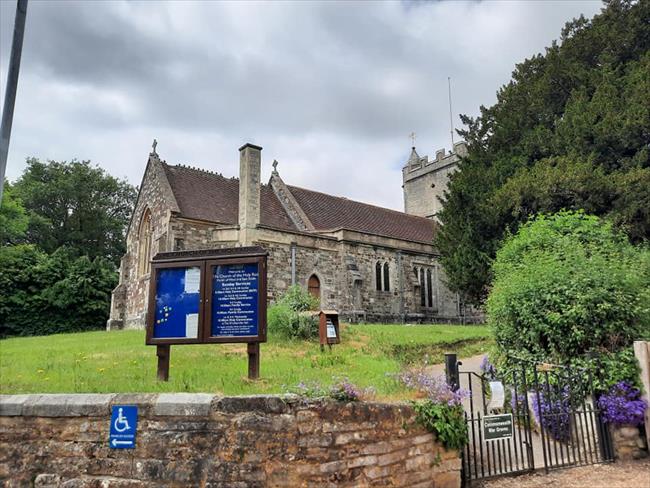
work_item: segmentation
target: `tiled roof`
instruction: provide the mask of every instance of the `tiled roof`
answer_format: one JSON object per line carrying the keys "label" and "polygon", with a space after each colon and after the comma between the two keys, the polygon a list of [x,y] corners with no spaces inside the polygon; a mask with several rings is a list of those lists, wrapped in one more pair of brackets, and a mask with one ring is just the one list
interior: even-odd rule
{"label": "tiled roof", "polygon": [[316,230],[326,230],[340,228],[394,238],[432,244],[436,225],[432,220],[376,206],[297,187],[289,186],[290,190],[297,202],[309,218]]}
{"label": "tiled roof", "polygon": [[[417,242],[432,243],[436,224],[431,220],[380,207],[297,187],[287,186],[296,200],[314,226],[317,232],[342,228],[360,232]],[[183,216],[207,221],[237,225],[238,219],[239,180],[235,178],[226,178],[218,174],[193,168],[163,164],[169,182]],[[283,230],[297,230],[270,186],[261,185],[261,224]]]}
{"label": "tiled roof", "polygon": [[[181,213],[184,217],[234,225],[238,225],[239,187],[239,180],[202,170],[183,166],[172,166],[164,164],[165,172],[180,209]],[[272,189],[267,185],[261,185],[261,223],[268,226],[286,230],[297,230],[294,226]]]}

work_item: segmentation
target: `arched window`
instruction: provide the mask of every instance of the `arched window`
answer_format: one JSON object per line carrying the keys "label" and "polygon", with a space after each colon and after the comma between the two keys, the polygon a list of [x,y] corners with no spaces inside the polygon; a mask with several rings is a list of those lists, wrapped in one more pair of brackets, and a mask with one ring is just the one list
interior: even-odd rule
{"label": "arched window", "polygon": [[433,306],[433,302],[432,281],[432,274],[431,269],[427,269],[427,304],[428,308]]}
{"label": "arched window", "polygon": [[138,268],[140,276],[147,274],[150,269],[152,235],[151,220],[151,213],[148,208],[144,210],[140,223],[138,238]]}
{"label": "arched window", "polygon": [[319,299],[320,301],[321,296],[320,285],[320,281],[318,277],[314,274],[309,278],[308,283],[308,292],[313,296]]}
{"label": "arched window", "polygon": [[384,273],[383,277],[384,291],[390,291],[390,286],[389,269],[389,265],[388,263],[384,263],[383,269]]}
{"label": "arched window", "polygon": [[380,262],[377,262],[375,267],[376,275],[376,290],[381,292],[382,288],[382,279],[381,274],[382,270],[382,266]]}
{"label": "arched window", "polygon": [[425,274],[424,269],[420,268],[419,272],[420,290],[421,306],[424,307],[426,306],[426,297],[425,278]]}

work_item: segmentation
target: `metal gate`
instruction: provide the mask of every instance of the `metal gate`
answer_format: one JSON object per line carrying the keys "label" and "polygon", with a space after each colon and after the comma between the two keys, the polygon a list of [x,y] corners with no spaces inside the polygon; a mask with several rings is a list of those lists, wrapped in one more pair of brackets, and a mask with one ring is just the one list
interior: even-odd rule
{"label": "metal gate", "polygon": [[516,360],[517,367],[506,379],[494,373],[482,374],[471,371],[458,371],[458,361],[447,361],[448,381],[467,390],[470,396],[464,402],[465,415],[469,441],[462,454],[463,481],[467,484],[474,480],[529,472],[543,467],[547,471],[554,469],[613,461],[613,452],[609,432],[601,417],[590,376],[586,372],[558,365],[544,364]]}

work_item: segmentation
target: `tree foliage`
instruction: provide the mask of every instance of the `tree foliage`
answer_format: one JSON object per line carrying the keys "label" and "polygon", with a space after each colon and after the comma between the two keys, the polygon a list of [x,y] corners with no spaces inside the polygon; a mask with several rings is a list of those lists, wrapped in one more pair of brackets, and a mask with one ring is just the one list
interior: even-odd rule
{"label": "tree foliage", "polygon": [[[542,215],[521,226],[517,234],[506,239],[494,262],[494,283],[487,302],[488,319],[494,331],[501,357],[517,356],[533,360],[592,367],[595,374],[607,387],[617,380],[634,380],[635,369],[625,364],[635,359],[628,351],[633,341],[650,335],[650,249],[631,245],[624,234],[614,230],[612,224],[581,212],[562,212],[551,216]],[[596,355],[600,361],[587,361],[587,355]],[[607,361],[612,363],[606,368],[600,368]],[[606,376],[601,369],[608,369]]]}
{"label": "tree foliage", "polygon": [[460,163],[460,171],[452,176],[440,218],[443,225],[436,241],[451,288],[464,293],[472,302],[482,302],[492,278],[490,264],[506,232],[515,232],[519,225],[538,212],[552,213],[564,209],[584,209],[590,213],[609,218],[636,243],[650,238],[650,48],[650,5],[649,1],[614,0],[607,3],[601,13],[590,20],[581,17],[566,24],[559,43],[553,43],[546,51],[517,65],[510,82],[498,91],[496,105],[481,108],[478,118],[462,117],[466,127],[459,132],[468,144],[469,155]]}
{"label": "tree foliage", "polygon": [[10,183],[5,180],[2,201],[0,207],[0,245],[15,244],[23,240],[26,234],[29,222],[27,213],[22,203],[17,197]]}
{"label": "tree foliage", "polygon": [[41,335],[103,328],[108,316],[111,291],[117,283],[117,275],[111,262],[103,258],[90,259],[86,256],[77,257],[75,251],[61,247],[49,256],[34,245],[20,244],[0,247],[0,299],[0,336],[19,335]]}
{"label": "tree foliage", "polygon": [[43,163],[31,157],[24,173],[14,185],[14,191],[21,200],[30,217],[27,242],[34,244],[47,253],[52,253],[60,247],[65,246],[80,256],[88,256],[91,260],[97,257],[107,258],[117,265],[125,250],[125,233],[136,196],[136,189],[127,182],[113,177],[97,166],[91,166],[89,161],[54,162]]}

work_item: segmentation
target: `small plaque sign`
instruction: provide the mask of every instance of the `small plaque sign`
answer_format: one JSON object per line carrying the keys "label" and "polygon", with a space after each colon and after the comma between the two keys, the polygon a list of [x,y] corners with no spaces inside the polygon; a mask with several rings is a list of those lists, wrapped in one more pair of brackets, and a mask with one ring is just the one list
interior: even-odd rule
{"label": "small plaque sign", "polygon": [[135,448],[135,441],[137,426],[137,416],[138,410],[137,406],[127,405],[117,405],[112,407],[109,441],[109,447],[113,449],[131,449]]}
{"label": "small plaque sign", "polygon": [[484,439],[487,441],[492,441],[502,439],[508,439],[512,437],[513,433],[513,418],[511,413],[507,414],[489,415],[483,418]]}

